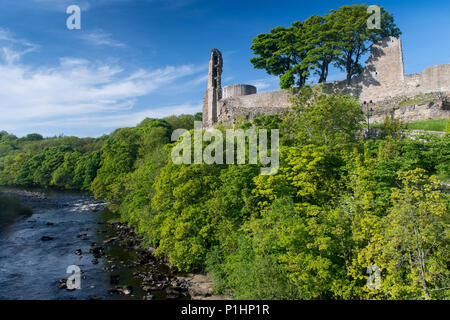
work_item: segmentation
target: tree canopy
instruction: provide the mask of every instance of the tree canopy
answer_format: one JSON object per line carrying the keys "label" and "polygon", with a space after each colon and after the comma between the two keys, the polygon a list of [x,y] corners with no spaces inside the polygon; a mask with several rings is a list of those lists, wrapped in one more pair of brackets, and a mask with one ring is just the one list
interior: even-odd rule
{"label": "tree canopy", "polygon": [[341,7],[324,16],[314,15],[303,21],[294,21],[290,27],[276,27],[269,32],[257,35],[253,40],[251,48],[256,56],[250,59],[255,68],[264,69],[270,74],[280,77],[280,87],[284,89],[290,88],[295,86],[302,87],[311,74],[317,74],[319,83],[326,82],[330,65],[334,65],[346,72],[347,81],[350,81],[352,77],[361,73],[363,69],[360,58],[369,50],[371,44],[385,37],[391,36],[398,37],[401,33],[399,28],[395,25],[393,16],[384,9],[380,7],[381,21],[381,28],[368,28],[367,21],[371,15],[367,11],[368,5],[352,5]]}
{"label": "tree canopy", "polygon": [[[176,128],[192,129],[196,116],[174,116],[163,119],[145,119],[135,127],[118,129],[109,135],[95,139],[89,138],[64,137],[23,139],[0,131],[0,185],[34,186],[89,190],[97,197],[108,203],[109,209],[118,213],[123,221],[133,226],[146,245],[156,248],[154,255],[167,258],[171,266],[182,271],[208,271],[216,282],[216,291],[229,293],[239,299],[449,299],[449,193],[446,187],[450,177],[450,136],[421,135],[411,138],[396,134],[389,117],[384,127],[391,128],[387,134],[374,140],[363,140],[360,130],[362,113],[358,101],[350,96],[337,94],[327,95],[319,90],[305,87],[286,114],[261,116],[250,122],[241,124],[242,128],[254,127],[255,131],[280,129],[279,171],[274,175],[260,175],[260,164],[219,165],[211,164],[176,164],[171,161],[171,150],[179,143],[170,141],[172,131]],[[372,267],[380,271],[379,287],[368,287],[369,273]]]}

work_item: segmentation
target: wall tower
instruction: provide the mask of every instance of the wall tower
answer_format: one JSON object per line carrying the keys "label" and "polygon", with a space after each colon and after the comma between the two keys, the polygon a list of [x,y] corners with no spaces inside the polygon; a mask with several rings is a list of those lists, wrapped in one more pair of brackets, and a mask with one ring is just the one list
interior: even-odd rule
{"label": "wall tower", "polygon": [[208,127],[212,125],[217,121],[218,111],[217,109],[218,101],[222,99],[222,95],[221,78],[223,66],[223,60],[221,52],[217,49],[212,49],[209,64],[208,81],[208,85],[207,90],[204,96],[203,111],[203,126]]}

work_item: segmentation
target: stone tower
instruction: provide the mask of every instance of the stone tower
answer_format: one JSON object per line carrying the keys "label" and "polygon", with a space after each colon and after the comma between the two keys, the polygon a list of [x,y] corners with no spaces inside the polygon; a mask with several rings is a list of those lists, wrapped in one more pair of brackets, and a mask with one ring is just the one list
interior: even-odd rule
{"label": "stone tower", "polygon": [[386,85],[388,86],[397,84],[404,81],[404,68],[402,48],[400,39],[393,37],[389,37],[383,39],[372,45],[370,58],[366,62],[366,66],[364,72],[366,76],[370,76],[382,85]]}
{"label": "stone tower", "polygon": [[375,43],[371,46],[371,54],[366,63],[363,73],[359,76],[354,78],[352,82],[353,86],[360,86],[361,90],[358,96],[361,101],[376,101],[390,96],[394,96],[400,94],[399,90],[404,91],[406,87],[405,82],[404,68],[402,48],[400,39],[393,37],[387,37]]}
{"label": "stone tower", "polygon": [[223,60],[221,52],[217,49],[211,49],[211,55],[209,64],[208,81],[208,85],[207,90],[204,96],[203,111],[203,126],[208,127],[212,125],[217,121],[218,111],[218,101],[221,100],[222,96],[221,78],[223,65]]}

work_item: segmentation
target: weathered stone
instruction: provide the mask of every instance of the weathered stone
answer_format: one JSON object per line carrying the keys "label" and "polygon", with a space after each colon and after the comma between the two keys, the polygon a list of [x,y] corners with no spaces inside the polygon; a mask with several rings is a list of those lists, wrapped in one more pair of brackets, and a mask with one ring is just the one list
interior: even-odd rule
{"label": "weathered stone", "polygon": [[[450,118],[449,96],[450,92],[450,63],[427,67],[422,73],[404,75],[403,55],[400,38],[388,37],[372,45],[371,54],[362,73],[349,81],[345,80],[330,82],[323,84],[325,92],[348,94],[360,100],[362,107],[370,105],[373,110],[372,122],[382,122],[386,113],[394,113],[395,117],[406,122],[443,118]],[[207,128],[217,123],[232,125],[240,121],[249,121],[258,116],[270,114],[278,114],[292,107],[289,91],[283,90],[259,93],[253,92],[249,85],[233,85],[225,87],[222,100],[220,76],[223,66],[222,56],[217,49],[212,49],[208,79],[208,89],[205,95],[203,111],[203,126]],[[401,102],[410,99],[414,101],[414,97],[428,95],[430,99],[419,99],[420,103],[409,105]]]}
{"label": "weathered stone", "polygon": [[222,96],[221,77],[222,73],[223,61],[222,55],[220,51],[216,49],[211,49],[211,55],[209,64],[208,81],[208,85],[207,90],[204,97],[203,114],[203,124],[207,126],[213,125],[217,120],[217,104],[219,100],[221,100]]}

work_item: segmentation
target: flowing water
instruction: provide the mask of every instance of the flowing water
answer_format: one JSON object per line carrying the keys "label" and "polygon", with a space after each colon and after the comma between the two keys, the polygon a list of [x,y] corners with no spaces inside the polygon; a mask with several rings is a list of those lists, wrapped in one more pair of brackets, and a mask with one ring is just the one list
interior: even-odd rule
{"label": "flowing water", "polygon": [[[103,243],[104,239],[112,235],[112,231],[107,229],[106,220],[110,218],[110,213],[98,209],[98,205],[90,195],[81,193],[48,191],[40,190],[41,198],[37,199],[33,198],[31,204],[27,203],[28,195],[20,198],[23,203],[32,207],[33,214],[18,216],[11,222],[11,213],[0,212],[0,220],[10,219],[0,224],[0,299],[88,299],[95,296],[101,299],[141,299],[144,294],[140,289],[140,283],[131,275],[137,270],[125,264],[137,258],[132,251],[126,251],[118,246],[112,245],[107,248],[107,259],[98,259],[98,264],[92,264],[93,256],[89,252],[92,242]],[[70,265],[76,265],[82,270],[81,289],[72,291],[60,289],[58,280],[70,276],[66,271]],[[117,295],[110,295],[107,290],[114,287],[109,281],[112,274],[120,276],[120,285],[133,287],[132,295],[125,296]],[[163,292],[156,292],[154,297],[164,299]],[[22,192],[17,190],[1,189],[5,192]],[[83,251],[81,256],[74,252],[79,249]],[[52,240],[42,241],[43,237],[50,237]],[[110,267],[113,262],[115,268],[112,272]]]}

